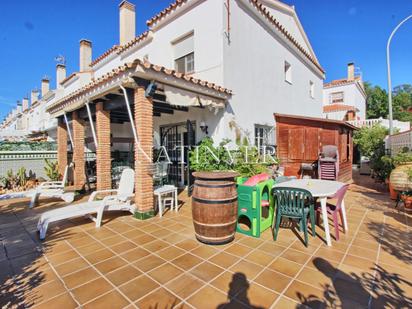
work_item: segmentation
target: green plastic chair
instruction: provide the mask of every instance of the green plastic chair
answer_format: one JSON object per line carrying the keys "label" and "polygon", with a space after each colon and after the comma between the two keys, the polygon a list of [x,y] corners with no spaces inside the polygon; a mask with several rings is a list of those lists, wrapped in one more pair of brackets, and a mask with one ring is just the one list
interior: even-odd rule
{"label": "green plastic chair", "polygon": [[305,247],[308,243],[307,218],[309,213],[311,222],[312,232],[312,236],[315,237],[315,222],[314,199],[309,191],[302,189],[283,187],[277,187],[273,189],[273,194],[275,199],[276,209],[276,217],[273,221],[272,228],[274,231],[273,237],[276,242],[276,240],[282,217],[285,217],[299,220],[300,230],[304,232]]}

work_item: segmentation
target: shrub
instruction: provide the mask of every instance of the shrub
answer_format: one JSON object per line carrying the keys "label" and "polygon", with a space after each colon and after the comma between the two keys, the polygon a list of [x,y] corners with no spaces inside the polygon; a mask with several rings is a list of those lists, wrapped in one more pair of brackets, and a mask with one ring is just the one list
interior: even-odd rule
{"label": "shrub", "polygon": [[51,181],[58,181],[60,177],[59,171],[58,168],[58,162],[56,161],[51,161],[47,159],[45,159],[45,164],[46,164],[44,168],[46,175],[50,180]]}

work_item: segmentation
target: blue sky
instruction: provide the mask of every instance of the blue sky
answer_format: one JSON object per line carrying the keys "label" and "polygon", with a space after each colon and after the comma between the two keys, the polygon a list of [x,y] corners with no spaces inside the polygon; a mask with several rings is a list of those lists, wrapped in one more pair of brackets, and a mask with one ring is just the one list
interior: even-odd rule
{"label": "blue sky", "polygon": [[[55,65],[54,58],[58,55],[66,56],[68,74],[78,69],[78,45],[80,39],[87,38],[93,42],[93,59],[118,42],[118,0],[53,0],[34,1],[30,0],[8,1],[2,0],[0,4],[0,119],[2,119],[16,102],[30,93],[31,89],[40,87],[40,80],[45,75],[51,77],[51,86],[55,88]],[[386,88],[386,72],[385,51],[387,38],[395,25],[403,18],[412,13],[412,0],[332,0],[285,0],[286,3],[295,5],[298,14],[321,64],[326,71],[326,81],[346,77],[346,63],[353,61],[361,69],[364,79]],[[392,43],[392,67],[393,85],[412,82],[412,19],[398,31]],[[172,0],[130,0],[137,6],[137,34],[146,29],[146,20],[167,6]]]}

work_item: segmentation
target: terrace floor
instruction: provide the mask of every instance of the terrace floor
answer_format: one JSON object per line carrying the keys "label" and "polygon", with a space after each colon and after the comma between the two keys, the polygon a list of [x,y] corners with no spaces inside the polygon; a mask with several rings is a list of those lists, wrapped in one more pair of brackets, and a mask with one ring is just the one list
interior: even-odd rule
{"label": "terrace floor", "polygon": [[140,222],[129,215],[118,213],[104,216],[104,225],[98,230],[90,220],[78,219],[50,227],[46,241],[40,243],[35,229],[38,215],[45,210],[64,205],[58,201],[46,200],[33,210],[27,210],[25,200],[2,201],[0,205],[0,239],[2,243],[0,258],[1,307],[70,308],[134,308],[303,308],[308,307],[381,308],[386,307],[399,308],[412,306],[412,215],[394,209],[394,202],[390,201],[387,193],[381,193],[368,177],[357,177],[346,198],[350,231],[331,247],[324,245],[322,228],[317,227],[317,237],[309,239],[310,244],[307,249],[291,228],[282,228],[277,241],[273,241],[269,230],[259,240],[238,233],[234,242],[221,246],[208,246],[195,241],[189,199],[180,196],[184,203],[178,213],[167,212],[162,219],[158,217]]}

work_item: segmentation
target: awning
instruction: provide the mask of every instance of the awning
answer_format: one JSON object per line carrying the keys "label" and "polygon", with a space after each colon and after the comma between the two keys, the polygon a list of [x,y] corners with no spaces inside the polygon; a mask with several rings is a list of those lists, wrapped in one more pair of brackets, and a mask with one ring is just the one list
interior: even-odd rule
{"label": "awning", "polygon": [[166,101],[172,105],[189,107],[191,106],[204,107],[208,106],[216,108],[225,108],[225,102],[216,98],[213,98],[205,95],[184,90],[184,89],[177,88],[166,85],[164,85],[164,92],[166,96]]}

